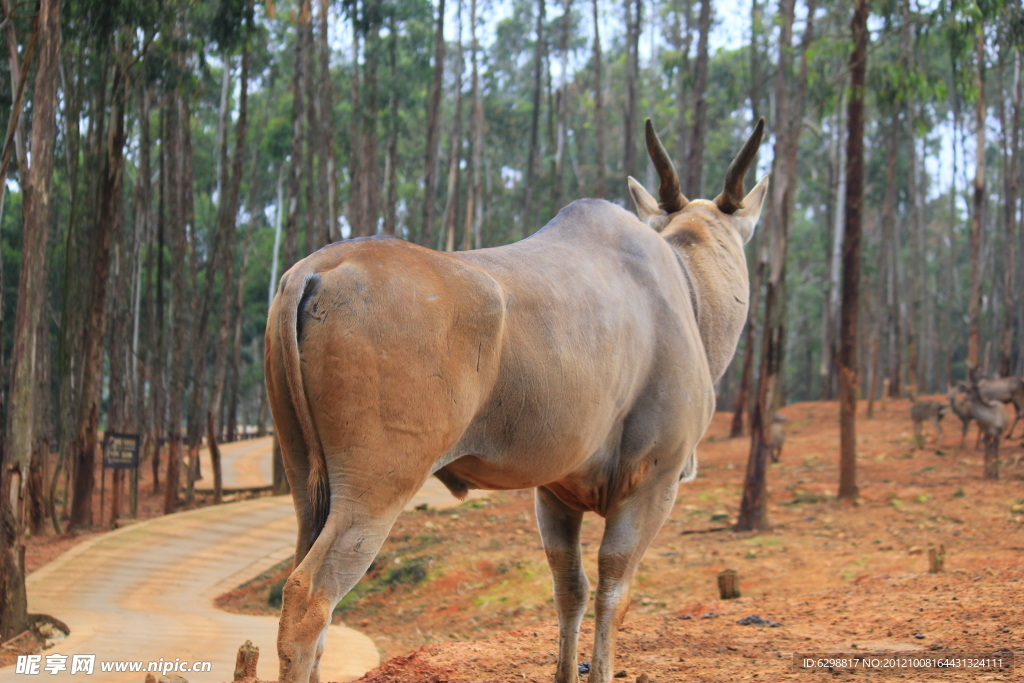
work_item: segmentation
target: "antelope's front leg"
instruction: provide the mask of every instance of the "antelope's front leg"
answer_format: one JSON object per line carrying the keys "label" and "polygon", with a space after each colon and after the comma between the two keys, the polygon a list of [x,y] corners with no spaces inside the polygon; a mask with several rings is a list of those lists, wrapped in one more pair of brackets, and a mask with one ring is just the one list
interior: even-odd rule
{"label": "antelope's front leg", "polygon": [[577,649],[581,622],[589,599],[589,582],[583,569],[579,536],[582,513],[567,506],[545,487],[536,489],[536,506],[538,525],[553,578],[554,596],[559,622],[559,652],[555,683],[578,683]]}
{"label": "antelope's front leg", "polygon": [[607,518],[599,555],[599,579],[596,595],[594,647],[588,683],[611,683],[614,669],[615,644],[619,628],[629,606],[631,585],[641,557],[663,524],[672,508],[678,486],[677,477],[667,477],[640,490],[618,511]]}

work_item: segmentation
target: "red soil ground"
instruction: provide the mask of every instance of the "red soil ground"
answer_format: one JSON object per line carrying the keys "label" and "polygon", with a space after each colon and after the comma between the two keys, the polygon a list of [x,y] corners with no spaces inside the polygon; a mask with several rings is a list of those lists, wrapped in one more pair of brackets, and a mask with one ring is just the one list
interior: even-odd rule
{"label": "red soil ground", "polygon": [[[932,433],[924,450],[914,449],[908,401],[892,401],[871,420],[858,420],[858,473],[861,496],[855,505],[837,502],[838,407],[835,403],[803,403],[785,407],[788,435],[780,463],[770,466],[768,515],[772,528],[764,533],[737,533],[727,529],[737,514],[750,439],[727,439],[729,415],[717,415],[699,451],[700,473],[696,481],[682,485],[673,513],[643,559],[632,591],[631,606],[619,638],[616,666],[630,682],[643,672],[653,681],[816,680],[825,674],[796,671],[791,654],[878,651],[942,654],[1024,650],[1024,505],[1024,470],[1008,464],[1023,454],[1018,440],[1004,444],[1002,480],[982,480],[982,453],[973,449],[973,432],[961,451],[956,420],[946,419],[946,441],[937,449]],[[372,636],[387,661],[360,680],[366,683],[486,683],[552,680],[557,646],[557,620],[551,597],[551,582],[536,529],[531,492],[505,492],[446,511],[427,510],[402,515],[368,575],[337,609],[334,616]],[[271,614],[287,569],[281,567],[220,598],[222,608]],[[1009,680],[1002,672],[905,672],[879,674],[902,680]],[[588,514],[583,529],[585,565],[593,587],[596,583],[596,553],[603,526],[601,518]],[[718,600],[716,573],[730,567],[738,569],[743,597],[729,601]],[[944,545],[946,553],[945,572],[928,574],[928,548]],[[593,613],[584,620],[579,659],[591,658]],[[736,624],[753,613],[782,625],[775,627]]]}

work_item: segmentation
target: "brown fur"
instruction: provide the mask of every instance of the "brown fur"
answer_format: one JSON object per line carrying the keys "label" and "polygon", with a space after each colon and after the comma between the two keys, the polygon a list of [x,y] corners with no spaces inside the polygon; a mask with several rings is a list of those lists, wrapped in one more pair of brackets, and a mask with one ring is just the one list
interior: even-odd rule
{"label": "brown fur", "polygon": [[765,179],[743,200],[744,208],[728,215],[706,199],[683,203],[672,215],[647,211],[648,193],[629,179],[642,222],[612,203],[592,200],[575,201],[531,238],[503,247],[446,255],[392,238],[361,239],[330,245],[294,265],[283,277],[269,314],[266,338],[266,381],[299,523],[295,569],[286,584],[278,641],[281,683],[316,681],[329,610],[362,577],[404,505],[433,473],[458,496],[470,489],[537,488],[538,523],[553,574],[561,630],[557,683],[575,683],[578,630],[590,593],[580,562],[579,525],[586,510],[606,517],[598,564],[592,682],[611,683],[615,634],[627,607],[629,588],[641,556],[671,510],[680,479],[695,474],[695,449],[715,410],[713,385],[728,365],[746,317],[748,286],[743,246],[753,230],[767,186]]}

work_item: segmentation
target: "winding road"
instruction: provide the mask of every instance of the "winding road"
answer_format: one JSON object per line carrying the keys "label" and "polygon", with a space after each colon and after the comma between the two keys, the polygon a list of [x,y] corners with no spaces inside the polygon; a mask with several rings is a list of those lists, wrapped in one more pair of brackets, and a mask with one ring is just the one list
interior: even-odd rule
{"label": "winding road", "polygon": [[[43,653],[38,676],[16,674],[13,666],[0,669],[0,683],[33,681],[143,682],[149,662],[211,662],[210,672],[177,672],[191,683],[221,683],[232,680],[237,649],[247,638],[260,648],[259,674],[262,679],[275,679],[278,666],[276,650],[277,618],[226,613],[214,607],[213,599],[292,555],[296,525],[290,496],[275,496],[203,508],[144,521],[84,541],[27,577],[29,610],[53,615],[68,624],[72,634]],[[370,638],[348,627],[330,626],[320,674],[324,681],[350,681],[379,664],[379,653]],[[261,439],[229,445],[224,454],[224,489],[257,487],[269,483],[270,439]],[[459,503],[432,477],[408,507],[424,504],[441,507]],[[96,655],[94,673],[70,675],[72,655]],[[141,672],[100,671],[104,662],[141,662]],[[67,655],[66,670],[51,674],[46,669],[46,655]]]}

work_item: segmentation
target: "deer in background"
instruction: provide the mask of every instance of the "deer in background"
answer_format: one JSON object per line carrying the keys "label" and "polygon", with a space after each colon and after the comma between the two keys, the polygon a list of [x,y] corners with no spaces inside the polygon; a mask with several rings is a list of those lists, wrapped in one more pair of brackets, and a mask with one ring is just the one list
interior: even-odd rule
{"label": "deer in background", "polygon": [[584,513],[595,512],[606,520],[598,554],[590,683],[613,683],[615,643],[641,557],[671,512],[681,482],[696,477],[696,449],[715,412],[715,382],[725,373],[747,318],[749,284],[744,249],[760,216],[768,178],[745,194],[744,178],[758,151],[764,128],[763,118],[726,172],[723,191],[713,200],[685,198],[675,170],[650,121],[645,129],[648,150],[660,177],[659,201],[630,177],[629,186],[639,218],[607,200],[582,200],[571,203],[538,232],[514,245],[444,254],[392,237],[365,238],[330,244],[292,266],[283,276],[269,312],[265,340],[265,377],[298,520],[295,567],[284,585],[278,639],[279,683],[317,683],[326,630],[335,606],[365,574],[404,506],[433,474],[461,499],[469,489],[535,489],[537,523],[552,573],[560,633],[555,683],[578,683],[578,638],[592,596],[579,540]]}
{"label": "deer in background", "polygon": [[996,400],[987,400],[981,394],[977,368],[971,368],[968,373],[968,381],[965,386],[970,405],[971,412],[983,435],[985,447],[984,466],[984,478],[989,479],[999,479],[999,450],[1000,444],[1010,425],[1008,412],[1004,404]]}
{"label": "deer in background", "polygon": [[908,387],[908,393],[912,403],[910,412],[913,424],[915,443],[919,449],[924,447],[923,422],[928,421],[932,423],[936,431],[936,447],[941,445],[943,435],[941,421],[949,407],[937,401],[926,399],[917,399],[914,387]]}
{"label": "deer in background", "polygon": [[[961,397],[957,395],[957,390],[953,387],[947,387],[947,396],[951,410],[960,419],[962,426],[962,433],[959,448],[963,448],[966,437],[969,430],[970,423],[975,419],[971,410],[969,398],[965,395]],[[979,430],[975,445],[976,449],[982,438],[982,432]]]}
{"label": "deer in background", "polygon": [[1015,417],[1005,436],[1009,438],[1021,417],[1024,406],[1024,380],[1018,377],[1011,377],[991,379],[981,379],[977,381],[980,397],[986,401],[997,401],[1005,405],[1010,403],[1014,405]]}
{"label": "deer in background", "polygon": [[786,438],[786,430],[784,424],[786,418],[781,415],[776,414],[771,428],[769,446],[769,454],[773,463],[779,462],[781,455],[782,448]]}

